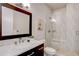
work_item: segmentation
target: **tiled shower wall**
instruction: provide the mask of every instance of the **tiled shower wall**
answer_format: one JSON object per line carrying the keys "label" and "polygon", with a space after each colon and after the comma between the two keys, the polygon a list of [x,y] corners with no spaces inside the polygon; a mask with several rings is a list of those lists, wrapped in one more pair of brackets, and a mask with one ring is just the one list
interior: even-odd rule
{"label": "tiled shower wall", "polygon": [[[63,8],[61,8],[53,11],[52,19],[53,17],[56,21],[56,28],[55,37],[51,36],[51,39],[46,39],[49,40],[50,40],[49,45],[54,48],[58,50],[63,53],[67,53],[69,55],[74,55],[75,52],[78,56],[79,54],[79,46],[78,48],[79,42],[79,4],[68,4]],[[51,33],[53,34],[52,31]]]}
{"label": "tiled shower wall", "polygon": [[[50,40],[53,41],[51,43],[53,48],[54,47],[56,49],[58,49],[64,46],[61,44],[64,43],[66,39],[66,8],[64,7],[65,8],[58,9],[54,11],[53,12],[53,16],[52,14],[53,17],[56,21],[56,30],[54,39]],[[52,32],[52,34],[53,34],[53,33]]]}
{"label": "tiled shower wall", "polygon": [[67,14],[67,18],[68,16],[67,23],[67,40],[69,45],[67,46],[70,47],[70,50],[75,51],[79,56],[79,4],[68,4],[67,7],[67,11],[68,9]]}

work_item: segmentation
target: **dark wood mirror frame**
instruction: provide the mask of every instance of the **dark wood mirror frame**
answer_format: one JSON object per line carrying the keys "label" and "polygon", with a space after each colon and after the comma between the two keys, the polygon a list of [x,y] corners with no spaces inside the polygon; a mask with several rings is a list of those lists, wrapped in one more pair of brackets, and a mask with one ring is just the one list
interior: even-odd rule
{"label": "dark wood mirror frame", "polygon": [[[29,12],[15,6],[7,3],[0,3],[0,40],[13,39],[14,38],[27,37],[32,36],[32,13]],[[2,36],[2,6],[12,9],[25,14],[29,15],[29,34],[20,34],[7,36]]]}

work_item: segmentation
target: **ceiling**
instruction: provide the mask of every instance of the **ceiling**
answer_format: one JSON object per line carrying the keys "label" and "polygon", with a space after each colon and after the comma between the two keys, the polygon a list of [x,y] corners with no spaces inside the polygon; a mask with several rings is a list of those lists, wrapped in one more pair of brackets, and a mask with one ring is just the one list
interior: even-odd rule
{"label": "ceiling", "polygon": [[46,5],[52,10],[53,10],[64,7],[66,6],[66,3],[47,3]]}

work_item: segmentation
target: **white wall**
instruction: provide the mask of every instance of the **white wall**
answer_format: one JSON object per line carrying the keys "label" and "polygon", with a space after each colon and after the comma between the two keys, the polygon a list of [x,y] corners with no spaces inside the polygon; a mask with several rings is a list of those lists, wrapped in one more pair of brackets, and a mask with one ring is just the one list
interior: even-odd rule
{"label": "white wall", "polygon": [[[51,12],[49,8],[44,4],[40,3],[34,3],[36,4],[32,3],[31,6],[32,15],[33,19],[32,17],[33,23],[33,36],[36,37],[34,38],[39,40],[40,39],[45,39],[45,24],[46,20],[49,20],[49,16],[51,15]],[[42,20],[43,29],[44,30],[40,31],[36,28],[38,28],[38,22],[41,18]]]}

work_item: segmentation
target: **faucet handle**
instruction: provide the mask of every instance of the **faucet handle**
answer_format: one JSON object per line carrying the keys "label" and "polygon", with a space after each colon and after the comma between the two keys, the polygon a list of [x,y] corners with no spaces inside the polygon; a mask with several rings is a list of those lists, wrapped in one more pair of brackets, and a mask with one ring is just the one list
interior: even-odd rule
{"label": "faucet handle", "polygon": [[19,43],[21,43],[22,38],[19,38]]}
{"label": "faucet handle", "polygon": [[27,40],[27,42],[30,42],[30,40]]}
{"label": "faucet handle", "polygon": [[17,45],[17,41],[15,41],[14,44]]}

